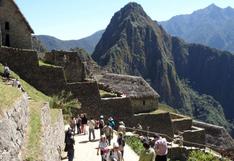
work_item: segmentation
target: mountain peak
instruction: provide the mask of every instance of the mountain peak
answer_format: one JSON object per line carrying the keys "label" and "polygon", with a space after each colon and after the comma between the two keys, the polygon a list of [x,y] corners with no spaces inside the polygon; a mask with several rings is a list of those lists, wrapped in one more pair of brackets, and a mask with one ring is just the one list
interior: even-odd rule
{"label": "mountain peak", "polygon": [[121,14],[122,12],[122,15],[127,16],[130,14],[139,14],[143,16],[147,16],[144,10],[141,5],[135,2],[131,2],[129,3],[123,7],[120,11]]}
{"label": "mountain peak", "polygon": [[206,9],[211,10],[217,10],[222,9],[220,7],[213,3],[209,5]]}

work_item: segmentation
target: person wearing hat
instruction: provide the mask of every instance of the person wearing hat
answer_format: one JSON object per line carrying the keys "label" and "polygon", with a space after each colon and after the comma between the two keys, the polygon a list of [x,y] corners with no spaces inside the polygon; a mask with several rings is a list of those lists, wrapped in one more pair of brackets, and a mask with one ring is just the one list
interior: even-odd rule
{"label": "person wearing hat", "polygon": [[99,122],[100,136],[104,134],[103,129],[105,125],[104,118],[103,114],[102,116],[101,114]]}
{"label": "person wearing hat", "polygon": [[123,161],[123,160],[120,149],[119,148],[119,144],[114,142],[113,145],[113,149],[110,150],[109,154],[108,161]]}
{"label": "person wearing hat", "polygon": [[124,135],[125,137],[126,129],[125,125],[123,121],[120,121],[119,123],[118,132],[122,132],[123,133],[123,137]]}
{"label": "person wearing hat", "polygon": [[102,161],[107,161],[107,155],[109,151],[109,146],[108,148],[109,144],[108,141],[105,136],[106,135],[102,135],[100,139],[99,144],[97,150],[97,155],[99,155],[99,150],[101,153],[101,157]]}
{"label": "person wearing hat", "polygon": [[103,129],[103,131],[106,137],[109,142],[109,146],[111,144],[111,140],[113,137],[113,130],[111,126],[109,125],[105,125]]}
{"label": "person wearing hat", "polygon": [[150,145],[147,141],[143,143],[144,150],[141,152],[140,156],[139,161],[155,161],[155,154],[156,156],[154,149],[150,147]]}
{"label": "person wearing hat", "polygon": [[115,122],[113,118],[111,117],[109,117],[108,122],[108,124],[113,128],[111,129],[115,129]]}

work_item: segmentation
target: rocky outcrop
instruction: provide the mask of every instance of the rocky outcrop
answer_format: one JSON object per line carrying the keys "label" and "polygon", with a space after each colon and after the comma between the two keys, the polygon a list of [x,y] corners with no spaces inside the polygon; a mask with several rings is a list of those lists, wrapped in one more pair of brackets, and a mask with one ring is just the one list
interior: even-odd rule
{"label": "rocky outcrop", "polygon": [[45,104],[42,109],[41,115],[42,129],[42,138],[43,156],[43,160],[48,161],[57,161],[61,160],[61,151],[64,147],[64,127],[62,111],[59,111],[57,117],[55,118],[57,119],[52,121],[51,114],[51,112],[48,104]]}
{"label": "rocky outcrop", "polygon": [[0,118],[0,160],[3,161],[20,161],[22,160],[21,155],[21,151],[22,147],[25,137],[25,131],[27,127],[29,117],[28,106],[28,102],[27,95],[23,95],[5,112],[3,112],[3,114]]}

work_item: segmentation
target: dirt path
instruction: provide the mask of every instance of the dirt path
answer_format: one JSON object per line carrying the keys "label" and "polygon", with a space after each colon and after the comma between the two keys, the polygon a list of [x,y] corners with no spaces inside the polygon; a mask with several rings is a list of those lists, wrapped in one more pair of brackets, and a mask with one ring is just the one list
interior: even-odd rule
{"label": "dirt path", "polygon": [[[74,161],[101,161],[101,157],[99,156],[97,156],[97,149],[99,141],[99,130],[95,130],[96,137],[97,137],[95,141],[93,142],[89,142],[88,139],[88,135],[76,135],[75,138],[76,143],[75,146],[75,156]],[[124,161],[138,161],[139,159],[139,158],[135,152],[127,145],[125,147]],[[116,140],[116,136],[115,136],[113,140]],[[66,159],[65,161],[67,161]]]}

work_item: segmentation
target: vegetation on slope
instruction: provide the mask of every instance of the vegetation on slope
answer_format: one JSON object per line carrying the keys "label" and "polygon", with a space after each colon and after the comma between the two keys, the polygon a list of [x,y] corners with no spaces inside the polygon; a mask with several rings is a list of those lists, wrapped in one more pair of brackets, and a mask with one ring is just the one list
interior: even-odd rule
{"label": "vegetation on slope", "polygon": [[[63,91],[58,95],[53,95],[49,102],[51,110],[54,109],[62,109],[63,114],[64,116],[64,120],[68,120],[75,114],[77,110],[81,108],[81,105],[79,101],[73,97],[72,93],[71,92],[67,92]],[[55,113],[51,115],[56,115],[56,112],[54,111]],[[52,118],[56,119],[57,118],[53,116]]]}
{"label": "vegetation on slope", "polygon": [[0,110],[3,110],[8,107],[11,107],[12,103],[14,103],[14,101],[15,101],[21,96],[21,92],[16,88],[10,85],[6,85],[5,82],[2,81],[2,79],[0,79]]}
{"label": "vegetation on slope", "polygon": [[30,102],[29,107],[30,116],[28,132],[28,139],[26,145],[26,155],[25,157],[26,161],[31,161],[40,160],[42,154],[41,143],[41,111],[40,106],[41,108],[42,104],[41,102]]}
{"label": "vegetation on slope", "polygon": [[[49,101],[50,97],[46,96],[46,95],[39,91],[29,84],[22,79],[15,73],[12,70],[11,72],[11,76],[14,78],[18,78],[20,82],[24,89],[33,100],[38,101]],[[4,68],[2,64],[0,64],[0,74],[4,74],[3,73]]]}

